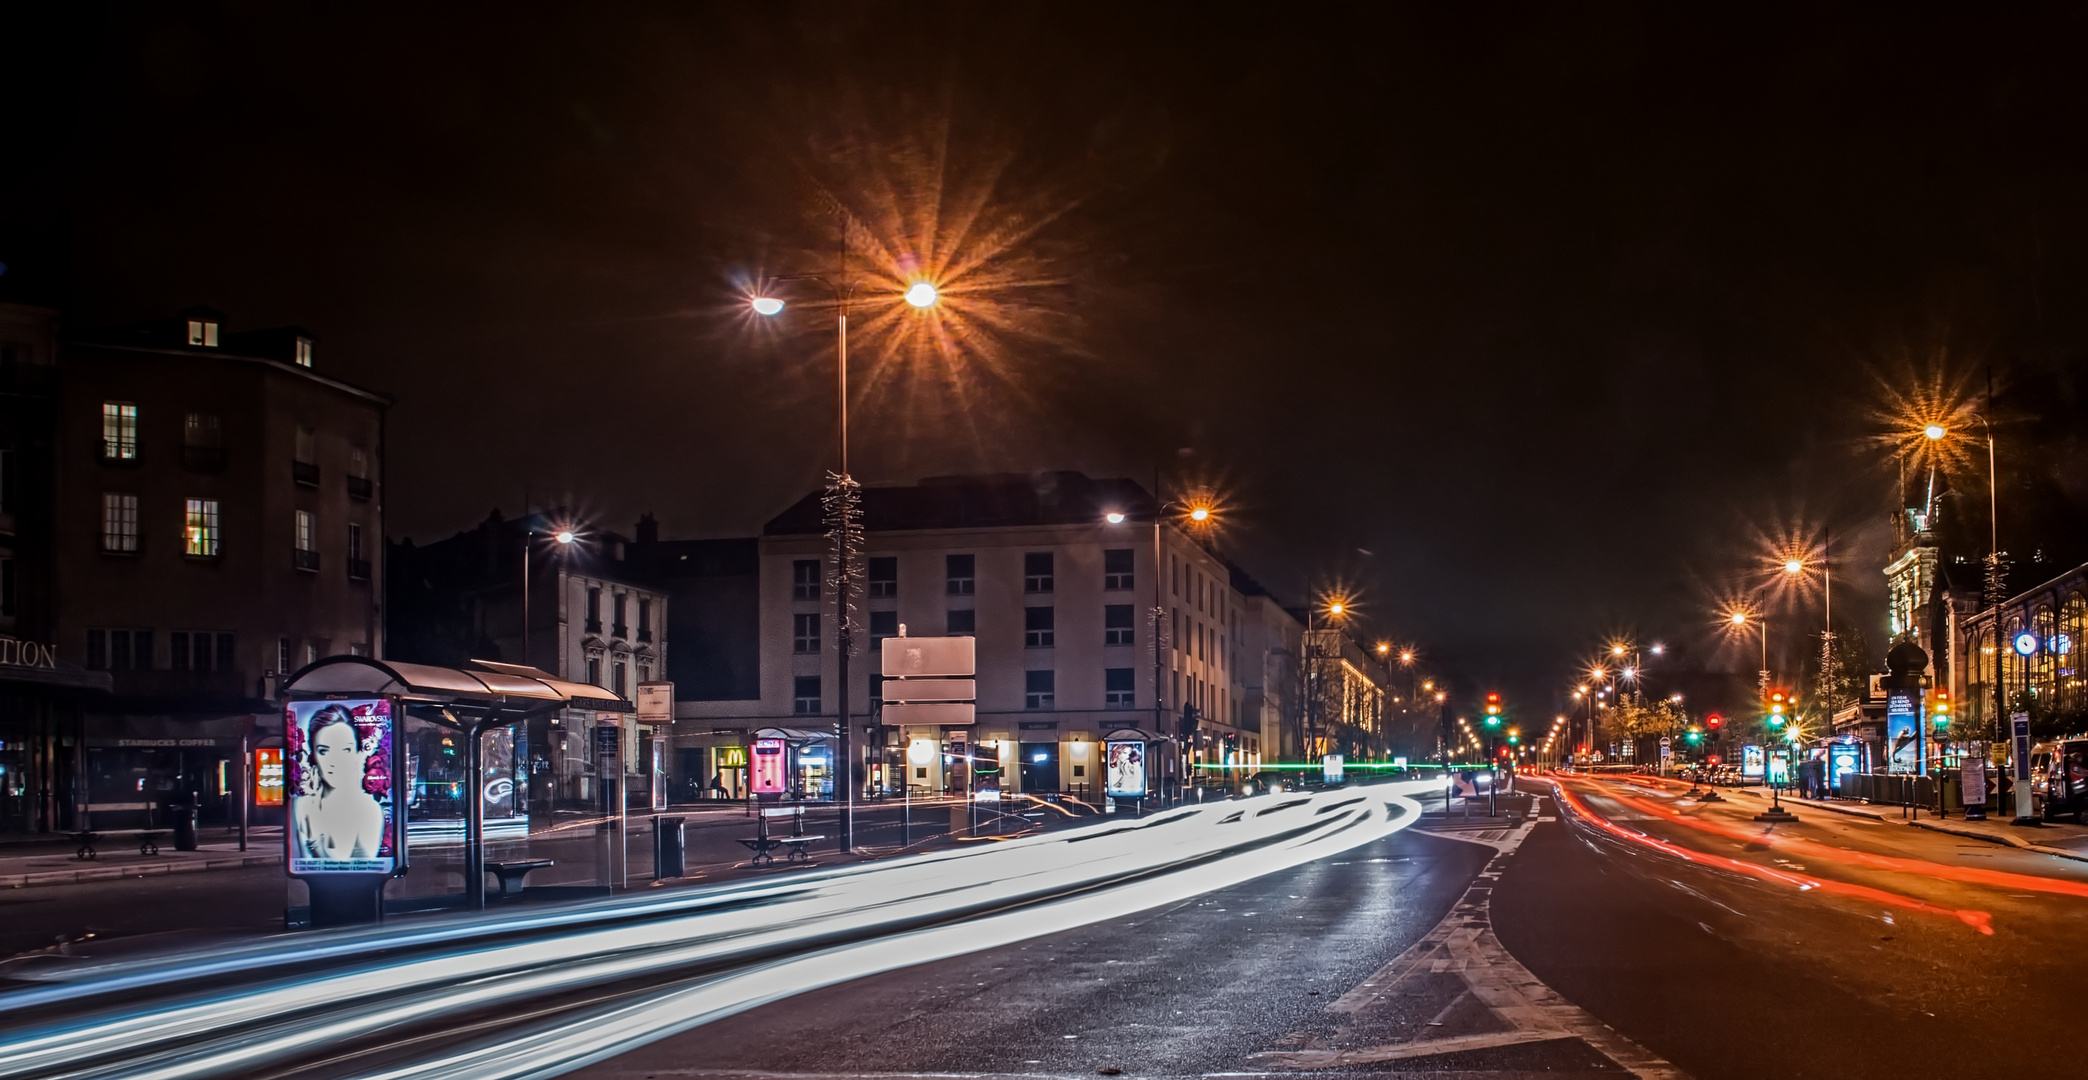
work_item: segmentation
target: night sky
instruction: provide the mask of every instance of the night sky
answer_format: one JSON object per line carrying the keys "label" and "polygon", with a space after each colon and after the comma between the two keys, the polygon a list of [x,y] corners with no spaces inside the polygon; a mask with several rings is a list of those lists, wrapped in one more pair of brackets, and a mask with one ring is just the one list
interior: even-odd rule
{"label": "night sky", "polygon": [[[1712,648],[1713,601],[1759,569],[1768,537],[1834,528],[1838,595],[1883,651],[1882,568],[1895,498],[1885,387],[1977,386],[1990,365],[2008,402],[2002,469],[2081,494],[2088,269],[2088,24],[2080,10],[1659,4],[1461,5],[887,4],[490,5],[473,12],[303,4],[65,6],[6,18],[0,288],[61,303],[72,328],[122,323],[202,302],[228,312],[233,331],[296,322],[316,333],[322,370],[392,394],[391,533],[433,540],[524,500],[573,506],[620,530],[650,510],[670,537],[747,535],[817,481],[832,452],[831,315],[800,290],[783,317],[755,326],[743,303],[760,274],[837,270],[845,231],[865,284],[856,319],[853,472],[870,483],[965,471],[1073,468],[1219,494],[1229,548],[1278,591],[1356,587],[1373,632],[1415,643],[1467,682],[1545,698],[1608,633],[1678,642],[1695,663],[1752,670],[1754,658]],[[946,285],[947,308],[924,317],[896,304],[897,284],[919,274]],[[1983,478],[1955,479],[1982,506]]]}

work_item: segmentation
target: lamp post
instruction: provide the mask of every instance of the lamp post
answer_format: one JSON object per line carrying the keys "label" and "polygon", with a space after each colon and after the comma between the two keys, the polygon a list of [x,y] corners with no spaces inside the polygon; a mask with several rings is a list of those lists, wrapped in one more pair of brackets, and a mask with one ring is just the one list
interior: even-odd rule
{"label": "lamp post", "polygon": [[[531,660],[530,567],[536,528],[533,523],[525,526],[525,538],[522,555],[521,579],[522,645],[521,653],[523,666],[533,666]],[[560,526],[548,535],[561,546],[570,546],[576,539],[576,532],[570,526]]]}
{"label": "lamp post", "polygon": [[[1155,734],[1164,737],[1168,734],[1167,709],[1164,690],[1165,656],[1162,634],[1167,614],[1161,580],[1164,568],[1163,527],[1171,510],[1177,510],[1194,525],[1208,527],[1214,522],[1216,511],[1204,501],[1183,502],[1164,499],[1157,470],[1153,494],[1155,502],[1152,539],[1153,549],[1152,569],[1154,601],[1149,620],[1153,662],[1152,671],[1153,698],[1155,713]],[[1125,510],[1113,509],[1103,515],[1109,525],[1123,525],[1129,518]]]}
{"label": "lamp post", "polygon": [[[815,273],[774,277],[771,282],[810,281],[828,288],[836,308],[837,442],[838,470],[830,475],[825,501],[834,570],[837,670],[837,756],[836,799],[838,806],[837,846],[841,852],[853,851],[853,814],[856,791],[854,738],[849,711],[849,662],[854,643],[852,620],[856,569],[861,546],[859,488],[848,470],[848,320],[852,298],[864,281],[862,277],[831,279]],[[933,308],[939,301],[939,292],[931,282],[915,281],[903,293],[904,302],[918,309]],[[753,312],[764,317],[780,316],[786,305],[781,298],[759,294],[748,301]],[[847,254],[844,246],[842,268],[846,274]]]}

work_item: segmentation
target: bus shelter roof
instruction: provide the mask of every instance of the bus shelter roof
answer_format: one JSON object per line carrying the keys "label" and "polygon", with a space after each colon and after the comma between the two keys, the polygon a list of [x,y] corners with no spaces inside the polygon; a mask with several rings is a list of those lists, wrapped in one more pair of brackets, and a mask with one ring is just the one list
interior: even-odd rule
{"label": "bus shelter roof", "polygon": [[317,661],[294,673],[283,687],[287,697],[396,696],[408,702],[491,713],[521,713],[566,708],[625,713],[636,711],[630,702],[602,687],[564,680],[534,667],[477,660],[469,661],[467,668],[453,668],[355,656],[334,656]]}

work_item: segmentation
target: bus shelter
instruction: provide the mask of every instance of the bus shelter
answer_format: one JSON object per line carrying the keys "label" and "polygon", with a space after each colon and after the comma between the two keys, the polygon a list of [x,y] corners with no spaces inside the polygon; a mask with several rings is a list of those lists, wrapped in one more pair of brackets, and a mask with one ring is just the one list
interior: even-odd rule
{"label": "bus shelter", "polygon": [[411,771],[405,729],[409,718],[459,735],[465,751],[460,790],[464,813],[465,864],[463,906],[474,911],[485,907],[486,735],[566,708],[618,714],[633,712],[630,702],[601,687],[564,680],[534,667],[475,660],[461,669],[351,656],[335,656],[318,661],[293,674],[283,685],[287,871],[309,887],[313,926],[374,922],[381,918],[384,882],[407,873]]}

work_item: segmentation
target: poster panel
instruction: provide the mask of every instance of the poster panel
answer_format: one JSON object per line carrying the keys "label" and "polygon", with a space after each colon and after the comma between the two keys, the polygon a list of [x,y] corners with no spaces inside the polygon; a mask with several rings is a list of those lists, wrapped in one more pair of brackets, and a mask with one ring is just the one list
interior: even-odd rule
{"label": "poster panel", "polygon": [[1828,748],[1828,767],[1830,786],[1836,791],[1841,790],[1844,777],[1859,772],[1861,767],[1861,746],[1854,743],[1835,743]]}
{"label": "poster panel", "polygon": [[1763,748],[1758,745],[1744,745],[1742,749],[1742,765],[1741,772],[1744,779],[1759,779],[1764,775],[1765,769]]}
{"label": "poster panel", "polygon": [[752,746],[751,789],[755,794],[781,794],[788,790],[790,769],[787,742],[781,739],[760,739]]}
{"label": "poster panel", "polygon": [[293,875],[396,872],[400,865],[398,814],[393,769],[395,722],[390,699],[290,702],[285,711],[288,872]]}
{"label": "poster panel", "polygon": [[1322,761],[1323,779],[1326,784],[1340,784],[1344,782],[1345,776],[1345,760],[1343,755],[1337,754],[1323,755]]}
{"label": "poster panel", "polygon": [[1117,798],[1144,798],[1147,793],[1145,761],[1145,744],[1142,740],[1109,741],[1105,744],[1106,756],[1106,795]]}
{"label": "poster panel", "polygon": [[1885,723],[1885,735],[1888,772],[1898,774],[1912,774],[1920,771],[1920,751],[1918,731],[1919,718],[1916,691],[1909,689],[1888,690]]}
{"label": "poster panel", "polygon": [[282,748],[268,747],[252,750],[253,805],[257,807],[279,807],[285,804],[285,766]]}

